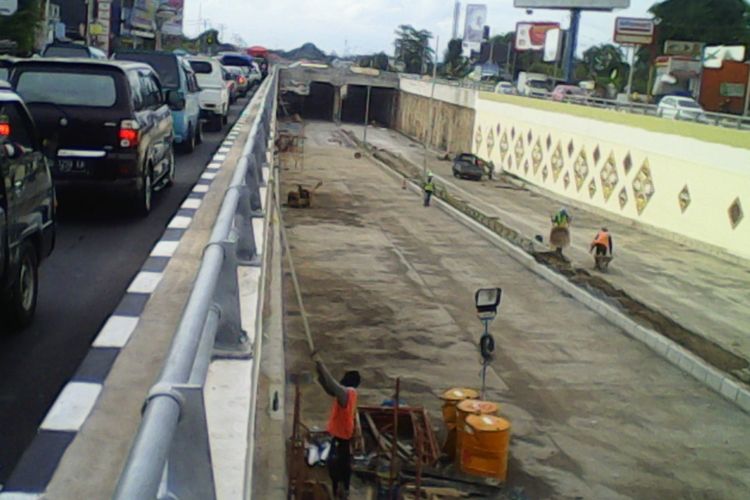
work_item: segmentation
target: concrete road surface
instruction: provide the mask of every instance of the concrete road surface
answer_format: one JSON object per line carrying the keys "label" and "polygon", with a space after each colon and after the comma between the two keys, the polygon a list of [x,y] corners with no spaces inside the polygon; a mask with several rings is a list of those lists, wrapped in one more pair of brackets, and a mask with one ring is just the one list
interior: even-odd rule
{"label": "concrete road surface", "polygon": [[[744,498],[750,490],[750,433],[750,417],[524,267],[502,251],[436,207],[423,208],[420,199],[367,159],[353,159],[354,150],[341,146],[334,124],[310,122],[305,127],[306,144],[304,169],[283,171],[284,193],[300,184],[311,186],[323,181],[310,210],[285,209],[285,219],[317,349],[336,376],[354,367],[363,373],[359,404],[377,404],[391,395],[395,377],[401,377],[402,397],[409,404],[427,406],[435,423],[441,421],[439,393],[452,386],[478,386],[480,368],[476,344],[482,330],[473,306],[473,291],[482,286],[501,286],[505,293],[500,315],[491,328],[497,343],[497,356],[489,376],[489,399],[500,402],[501,414],[512,422],[509,487],[521,489],[528,498]],[[286,290],[287,363],[289,374],[313,371],[290,278]],[[309,426],[324,427],[331,401],[314,382],[303,385],[302,420]]]}
{"label": "concrete road surface", "polygon": [[[61,202],[55,251],[40,269],[40,294],[35,322],[27,330],[14,335],[0,334],[0,457],[0,484],[7,480],[15,464],[34,436],[39,425],[64,384],[70,379],[88,351],[91,343],[105,321],[114,309],[168,223],[195,183],[229,128],[220,133],[204,132],[204,142],[192,155],[177,155],[176,181],[173,186],[155,195],[152,213],[146,218],[134,216],[128,212],[127,204],[107,199],[95,198],[77,199],[63,198]],[[244,99],[232,107],[229,123],[234,122],[248,100]]]}

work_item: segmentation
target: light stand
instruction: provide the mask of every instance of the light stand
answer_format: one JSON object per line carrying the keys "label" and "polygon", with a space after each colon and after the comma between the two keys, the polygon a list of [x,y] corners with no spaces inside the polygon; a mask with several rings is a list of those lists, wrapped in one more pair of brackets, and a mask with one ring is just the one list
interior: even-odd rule
{"label": "light stand", "polygon": [[501,302],[502,294],[502,288],[485,288],[477,290],[475,294],[475,303],[479,319],[483,324],[484,330],[480,338],[479,346],[482,359],[482,382],[480,394],[481,399],[485,399],[486,381],[486,373],[489,363],[493,358],[495,343],[493,336],[489,332],[489,325],[495,318]]}

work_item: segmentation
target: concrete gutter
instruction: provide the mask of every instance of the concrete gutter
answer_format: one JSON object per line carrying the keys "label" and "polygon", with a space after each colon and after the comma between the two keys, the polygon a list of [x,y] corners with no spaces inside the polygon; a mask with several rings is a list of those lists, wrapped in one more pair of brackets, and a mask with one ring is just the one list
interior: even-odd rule
{"label": "concrete gutter", "polygon": [[[439,208],[482,236],[494,245],[503,250],[522,265],[568,294],[587,307],[621,329],[631,337],[643,343],[657,354],[750,414],[750,390],[737,382],[730,376],[712,366],[702,359],[656,331],[638,324],[622,312],[569,281],[562,275],[536,261],[528,252],[533,247],[533,243],[522,237],[510,227],[498,234],[493,228],[488,227],[488,218],[468,204],[466,213],[440,198],[441,191],[439,188],[433,201]],[[422,191],[419,185],[376,157],[367,149],[368,154],[374,162],[390,175],[401,182],[407,181],[409,190],[422,197]],[[363,146],[356,138],[352,138],[358,147]]]}

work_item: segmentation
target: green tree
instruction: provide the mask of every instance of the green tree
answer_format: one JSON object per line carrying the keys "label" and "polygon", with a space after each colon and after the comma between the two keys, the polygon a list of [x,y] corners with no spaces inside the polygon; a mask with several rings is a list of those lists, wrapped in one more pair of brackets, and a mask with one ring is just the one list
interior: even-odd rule
{"label": "green tree", "polygon": [[602,44],[597,46],[591,47],[584,52],[583,57],[583,63],[588,70],[589,77],[595,81],[598,87],[607,88],[611,83],[615,86],[617,90],[621,90],[627,80],[629,67],[624,61],[624,55],[620,47],[610,44]]}
{"label": "green tree", "polygon": [[390,69],[388,56],[384,52],[380,52],[372,55],[362,56],[358,59],[357,64],[360,67],[365,67],[377,69],[384,71],[388,71]]}
{"label": "green tree", "polygon": [[746,0],[664,0],[653,5],[649,11],[656,18],[660,19],[657,42],[660,50],[666,40],[675,40],[703,42],[710,45],[723,44],[745,45],[750,43],[750,9]]}
{"label": "green tree", "polygon": [[400,25],[396,31],[396,39],[394,43],[396,60],[403,63],[406,73],[416,73],[421,74],[426,71],[429,71],[434,50],[428,45],[432,37],[431,31],[423,30],[418,30],[410,25]]}
{"label": "green tree", "polygon": [[16,47],[15,52],[20,55],[30,55],[33,51],[38,27],[41,21],[41,14],[42,12],[40,0],[20,0],[17,12],[11,16],[0,16],[0,40],[9,40],[16,43]]}
{"label": "green tree", "polygon": [[453,39],[448,43],[448,47],[445,52],[441,73],[445,76],[455,78],[462,78],[468,74],[470,70],[469,60],[463,56],[462,39]]}

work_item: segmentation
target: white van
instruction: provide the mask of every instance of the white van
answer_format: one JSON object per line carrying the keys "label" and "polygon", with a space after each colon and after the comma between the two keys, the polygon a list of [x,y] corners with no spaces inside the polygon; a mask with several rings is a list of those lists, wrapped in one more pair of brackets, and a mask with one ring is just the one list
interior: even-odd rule
{"label": "white van", "polygon": [[201,118],[207,120],[215,130],[221,130],[227,121],[230,97],[221,63],[212,58],[195,56],[187,58],[195,74],[201,90],[199,98],[201,113]]}

